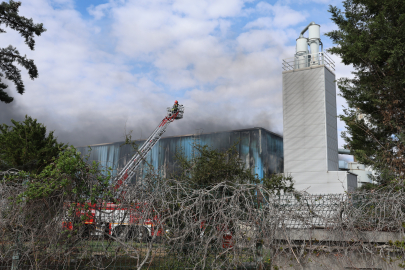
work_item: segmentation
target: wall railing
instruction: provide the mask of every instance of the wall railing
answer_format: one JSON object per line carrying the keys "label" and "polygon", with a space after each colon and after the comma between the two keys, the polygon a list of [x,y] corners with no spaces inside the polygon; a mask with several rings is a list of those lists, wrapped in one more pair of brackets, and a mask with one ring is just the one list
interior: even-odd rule
{"label": "wall railing", "polygon": [[300,54],[302,55],[297,54],[293,57],[291,58],[283,59],[283,61],[282,66],[284,71],[294,70],[316,66],[323,65],[327,66],[333,73],[335,70],[335,66],[334,62],[329,55],[324,52],[318,52],[320,53],[308,54]]}

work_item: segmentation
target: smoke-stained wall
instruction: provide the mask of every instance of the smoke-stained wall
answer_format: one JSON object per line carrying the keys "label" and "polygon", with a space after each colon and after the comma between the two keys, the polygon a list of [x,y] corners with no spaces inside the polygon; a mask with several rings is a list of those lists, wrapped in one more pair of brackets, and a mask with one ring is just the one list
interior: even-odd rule
{"label": "smoke-stained wall", "polygon": [[[197,143],[203,145],[207,145],[215,149],[226,150],[236,143],[236,149],[238,150],[240,158],[245,161],[246,167],[252,169],[261,178],[265,175],[283,172],[283,137],[262,128],[253,128],[251,129],[246,129],[195,135],[190,135],[167,137],[161,139],[153,148],[146,158],[146,162],[151,165],[156,169],[160,169],[163,176],[169,177],[176,167],[176,162],[175,155],[176,151],[183,151],[187,157],[191,157],[196,154],[192,144]],[[88,155],[88,162],[96,161],[100,162],[101,166],[109,167],[113,168],[115,173],[122,168],[128,162],[135,152],[131,145],[123,145],[123,141],[105,144],[93,145],[89,147],[78,147],[77,149],[84,155]],[[144,161],[140,169],[144,172],[147,167]],[[144,140],[134,141],[140,147]]]}

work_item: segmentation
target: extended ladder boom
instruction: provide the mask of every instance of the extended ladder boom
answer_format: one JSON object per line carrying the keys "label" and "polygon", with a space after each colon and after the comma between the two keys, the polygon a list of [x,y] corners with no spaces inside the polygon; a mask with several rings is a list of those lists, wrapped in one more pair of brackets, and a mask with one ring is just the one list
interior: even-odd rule
{"label": "extended ladder boom", "polygon": [[183,118],[184,109],[184,105],[179,105],[177,112],[172,113],[171,107],[167,108],[168,114],[160,123],[145,142],[138,150],[137,152],[125,166],[118,174],[115,179],[116,179],[114,189],[118,194],[122,194],[123,190],[135,173],[135,171],[146,156],[153,147],[159,140],[162,136],[171,122],[172,122],[176,119],[180,119]]}

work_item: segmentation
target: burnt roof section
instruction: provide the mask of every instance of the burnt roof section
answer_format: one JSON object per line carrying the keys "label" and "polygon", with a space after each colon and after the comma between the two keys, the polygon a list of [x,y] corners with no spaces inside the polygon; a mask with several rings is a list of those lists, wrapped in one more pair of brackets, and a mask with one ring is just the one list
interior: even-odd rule
{"label": "burnt roof section", "polygon": [[[255,128],[250,128],[233,130],[221,131],[205,133],[197,134],[191,134],[172,136],[166,136],[161,138],[161,139],[172,138],[176,138],[193,136],[202,135],[206,135],[222,133],[231,132],[235,132],[248,131],[256,129],[260,129],[265,130],[265,131],[281,138],[282,140],[283,136],[274,132],[273,132],[261,127],[253,127]],[[106,145],[123,142],[124,141],[117,141],[119,142],[114,142],[98,144],[94,144],[83,146],[75,146],[78,147],[97,146]],[[146,140],[146,138],[144,139],[137,139],[133,141],[142,141]]]}

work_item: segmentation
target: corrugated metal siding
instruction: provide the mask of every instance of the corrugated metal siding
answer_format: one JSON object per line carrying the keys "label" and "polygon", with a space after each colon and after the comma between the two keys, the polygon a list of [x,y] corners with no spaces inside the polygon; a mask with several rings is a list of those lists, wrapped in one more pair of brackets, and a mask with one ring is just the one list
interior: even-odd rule
{"label": "corrugated metal siding", "polygon": [[[162,138],[153,148],[146,158],[146,162],[151,165],[156,169],[160,169],[163,175],[169,177],[176,167],[175,152],[182,150],[187,157],[192,157],[195,153],[193,146],[194,142],[203,145],[208,145],[214,149],[225,150],[231,147],[234,143],[239,142],[237,148],[240,158],[245,161],[246,167],[251,169],[261,178],[265,175],[283,172],[283,141],[282,137],[267,130],[262,128],[253,128],[251,129],[237,130],[197,135],[188,135]],[[78,147],[77,149],[84,155],[89,155],[89,162],[95,161],[100,162],[101,166],[113,167],[115,173],[127,163],[134,153],[135,153],[130,145],[123,145],[123,142],[117,142],[108,144],[96,145],[92,145],[90,153],[88,147]],[[144,163],[140,169],[141,173],[138,173],[137,178],[146,173],[148,167]],[[145,140],[135,141],[139,147]]]}
{"label": "corrugated metal siding", "polygon": [[[298,173],[311,171],[328,172],[328,158],[326,148],[328,138],[326,132],[327,128],[326,124],[325,93],[325,68],[322,66],[317,68],[297,70],[283,73],[283,100],[284,138],[285,160],[285,171],[289,173]],[[298,176],[294,178],[298,182],[300,178]]]}

